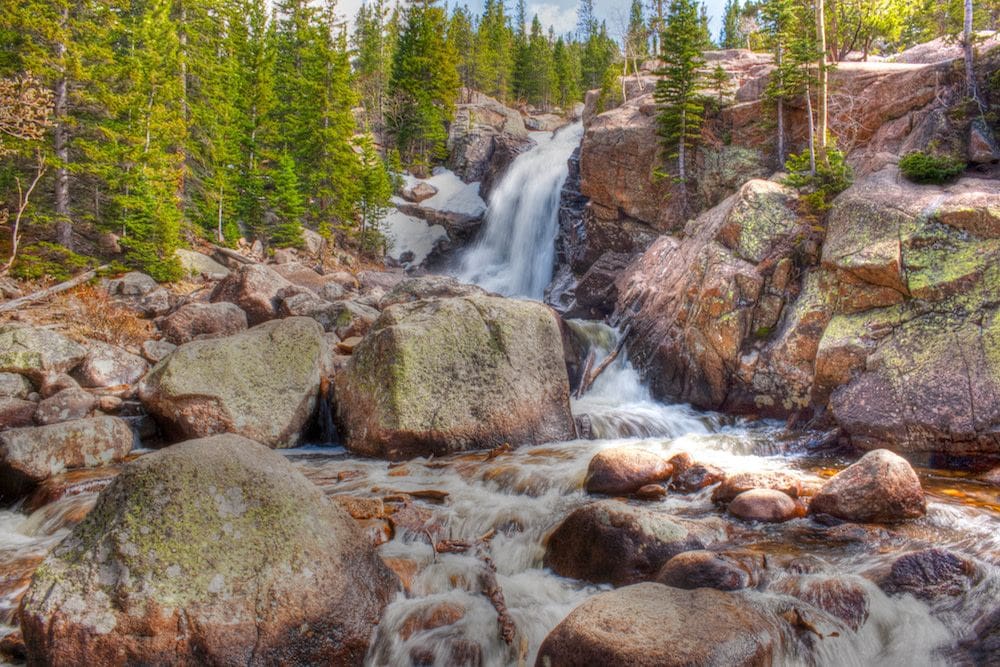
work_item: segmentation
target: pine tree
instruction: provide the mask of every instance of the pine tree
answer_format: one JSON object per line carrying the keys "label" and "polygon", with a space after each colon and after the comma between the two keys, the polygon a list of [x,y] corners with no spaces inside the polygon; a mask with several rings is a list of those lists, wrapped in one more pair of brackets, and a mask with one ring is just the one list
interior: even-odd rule
{"label": "pine tree", "polygon": [[578,82],[580,78],[578,59],[572,44],[568,46],[561,36],[556,41],[553,51],[553,67],[555,78],[554,82],[555,88],[555,100],[558,105],[565,110],[580,98],[580,94]]}
{"label": "pine tree", "polygon": [[454,103],[459,83],[455,62],[456,56],[446,42],[447,19],[443,10],[435,5],[435,0],[417,0],[406,9],[404,26],[395,55],[390,87],[395,93],[396,100],[389,126],[403,157],[410,165],[425,169],[433,160],[442,159],[446,156],[447,125],[454,114]]}
{"label": "pine tree", "polygon": [[145,6],[135,4],[127,22],[131,41],[125,47],[129,56],[122,61],[128,88],[122,103],[122,143],[126,167],[117,182],[117,203],[122,215],[122,244],[127,263],[145,271],[158,280],[173,280],[181,275],[175,252],[179,245],[183,218],[180,194],[184,176],[184,145],[187,138],[181,103],[183,89],[180,64],[180,41],[176,24],[171,20],[172,3],[168,0],[150,0]]}
{"label": "pine tree", "polygon": [[367,123],[380,138],[384,134],[386,107],[389,93],[388,88],[392,57],[392,45],[387,29],[389,11],[385,0],[371,0],[362,4],[356,17],[353,44],[355,52],[354,66],[356,86],[365,110]]}
{"label": "pine tree", "polygon": [[739,24],[741,9],[740,0],[727,0],[725,7],[720,35],[720,47],[724,49],[737,49],[744,47],[744,41],[739,29]]}
{"label": "pine tree", "polygon": [[267,164],[273,157],[270,150],[277,142],[277,130],[273,111],[277,103],[274,88],[275,57],[273,31],[267,17],[267,0],[235,0],[231,7],[229,40],[236,80],[229,94],[233,96],[237,116],[235,176],[233,210],[236,220],[228,223],[224,219],[223,230],[227,242],[232,243],[238,238],[241,225],[252,237],[267,238],[265,215],[266,211],[265,186],[268,177]]}
{"label": "pine tree", "polygon": [[626,38],[626,57],[631,58],[635,61],[645,60],[649,54],[649,33],[643,13],[642,0],[632,0]]}
{"label": "pine tree", "polygon": [[711,35],[709,18],[706,5],[702,2],[700,5],[698,18],[699,22],[699,26],[698,30],[700,43],[703,50],[709,50],[716,47],[712,40]]}
{"label": "pine tree", "polygon": [[360,226],[359,233],[359,242],[363,252],[374,252],[383,241],[379,224],[392,208],[391,199],[393,191],[392,179],[387,166],[378,155],[372,135],[367,133],[355,140],[360,152],[361,169],[359,181],[360,189],[358,201]]}
{"label": "pine tree", "polygon": [[806,87],[805,77],[807,73],[804,68],[811,58],[802,59],[795,56],[802,53],[801,45],[794,49],[792,44],[799,40],[798,34],[801,30],[801,17],[797,15],[796,0],[767,0],[762,7],[762,18],[769,45],[774,55],[776,68],[769,80],[766,95],[767,99],[775,105],[777,132],[777,156],[779,165],[783,165],[787,156],[786,143],[785,105],[787,101],[802,94]]}
{"label": "pine tree", "polygon": [[271,245],[277,248],[301,248],[304,244],[302,222],[305,210],[305,204],[302,196],[293,158],[288,152],[283,152],[278,159],[277,167],[273,175],[273,190],[271,198],[272,210],[277,220],[270,234]]}
{"label": "pine tree", "polygon": [[514,100],[526,100],[529,95],[530,84],[529,80],[539,64],[531,59],[527,22],[525,0],[518,0],[516,13],[514,21],[513,40],[513,60],[511,86],[511,92]]}
{"label": "pine tree", "polygon": [[477,73],[479,90],[502,101],[506,101],[511,91],[511,81],[514,64],[514,37],[505,12],[503,0],[485,0],[484,12],[478,26],[477,38],[478,46],[477,52],[478,56]]}
{"label": "pine tree", "polygon": [[325,61],[322,83],[323,95],[319,126],[316,130],[319,151],[314,178],[310,184],[310,190],[317,204],[314,214],[320,233],[327,235],[333,225],[353,220],[358,193],[359,162],[351,144],[355,129],[353,110],[357,100],[351,85],[351,70],[345,29],[335,35],[333,7],[331,3],[324,15],[327,26],[318,47],[320,51],[319,58]]}
{"label": "pine tree", "polygon": [[701,52],[698,7],[693,0],[671,0],[668,10],[660,55],[664,65],[657,71],[658,79],[654,93],[654,97],[660,108],[658,115],[658,133],[661,138],[667,158],[677,160],[677,179],[681,185],[683,194],[687,176],[688,153],[700,140],[704,111],[704,100],[699,91],[703,78],[702,69],[704,62]]}
{"label": "pine tree", "polygon": [[448,43],[452,46],[458,56],[457,67],[460,83],[463,88],[470,91],[476,87],[477,77],[478,45],[471,15],[467,6],[455,7],[449,23],[447,38]]}
{"label": "pine tree", "polygon": [[532,65],[526,74],[524,96],[529,103],[537,107],[546,107],[550,105],[553,88],[551,74],[553,69],[552,56],[552,48],[544,32],[537,14],[533,19],[526,49],[527,61]]}

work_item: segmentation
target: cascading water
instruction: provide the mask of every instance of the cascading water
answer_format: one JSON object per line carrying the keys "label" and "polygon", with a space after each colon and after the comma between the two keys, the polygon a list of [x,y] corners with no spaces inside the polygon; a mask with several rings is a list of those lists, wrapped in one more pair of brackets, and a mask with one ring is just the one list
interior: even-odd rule
{"label": "cascading water", "polygon": [[462,258],[457,277],[503,295],[541,299],[552,277],[554,258],[554,243],[558,225],[557,221],[560,192],[568,174],[567,161],[579,143],[583,132],[582,124],[576,123],[553,133],[531,133],[537,145],[517,157],[498,186],[490,195],[485,227],[479,240]]}

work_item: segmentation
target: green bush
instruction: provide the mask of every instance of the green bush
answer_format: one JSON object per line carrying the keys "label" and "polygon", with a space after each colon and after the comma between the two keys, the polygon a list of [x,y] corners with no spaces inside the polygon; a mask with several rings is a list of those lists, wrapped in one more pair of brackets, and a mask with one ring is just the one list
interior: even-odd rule
{"label": "green bush", "polygon": [[967,166],[965,162],[950,156],[932,154],[921,151],[913,151],[902,157],[899,162],[900,170],[907,179],[916,183],[929,184],[940,184],[952,180],[965,170]]}
{"label": "green bush", "polygon": [[64,281],[83,270],[96,266],[96,261],[91,258],[74,253],[60,245],[48,242],[38,242],[24,247],[20,252],[11,270],[11,274],[18,279],[27,280],[36,280],[48,278],[58,281]]}
{"label": "green bush", "polygon": [[853,173],[842,152],[834,148],[827,150],[827,164],[817,161],[815,175],[810,172],[810,154],[808,149],[797,155],[791,154],[784,165],[788,175],[784,180],[784,184],[797,188],[803,193],[803,201],[817,212],[826,211],[835,196],[849,187],[853,181]]}

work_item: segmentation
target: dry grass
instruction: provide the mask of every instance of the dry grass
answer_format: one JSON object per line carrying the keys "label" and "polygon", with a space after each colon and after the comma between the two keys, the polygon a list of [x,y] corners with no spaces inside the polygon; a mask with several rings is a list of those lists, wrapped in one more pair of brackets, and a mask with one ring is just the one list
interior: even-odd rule
{"label": "dry grass", "polygon": [[152,336],[152,327],[150,322],[137,316],[135,312],[117,303],[102,288],[91,285],[84,285],[69,292],[63,300],[66,307],[67,327],[71,334],[101,341],[118,346],[135,349]]}

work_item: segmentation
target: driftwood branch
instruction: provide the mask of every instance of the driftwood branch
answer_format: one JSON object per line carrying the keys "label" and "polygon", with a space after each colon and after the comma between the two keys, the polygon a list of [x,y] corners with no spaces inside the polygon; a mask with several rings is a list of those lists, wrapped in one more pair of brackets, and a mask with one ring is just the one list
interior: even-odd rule
{"label": "driftwood branch", "polygon": [[213,253],[214,254],[220,255],[225,258],[231,259],[243,264],[253,264],[257,262],[254,259],[247,257],[236,251],[231,249],[216,245],[212,245]]}
{"label": "driftwood branch", "polygon": [[585,390],[584,384],[593,367],[596,357],[596,352],[592,347],[588,352],[588,353],[580,373],[576,389],[574,395],[575,399],[580,399]]}
{"label": "driftwood branch", "polygon": [[97,276],[98,272],[107,269],[109,265],[104,265],[95,269],[83,273],[69,280],[22,297],[14,299],[0,305],[0,313],[12,311],[29,304],[46,299],[46,298],[73,288],[90,280]]}
{"label": "driftwood branch", "polygon": [[615,347],[592,372],[583,376],[578,387],[577,392],[578,397],[583,395],[593,384],[600,375],[617,359],[624,347],[630,331],[630,327],[627,327],[622,333]]}

